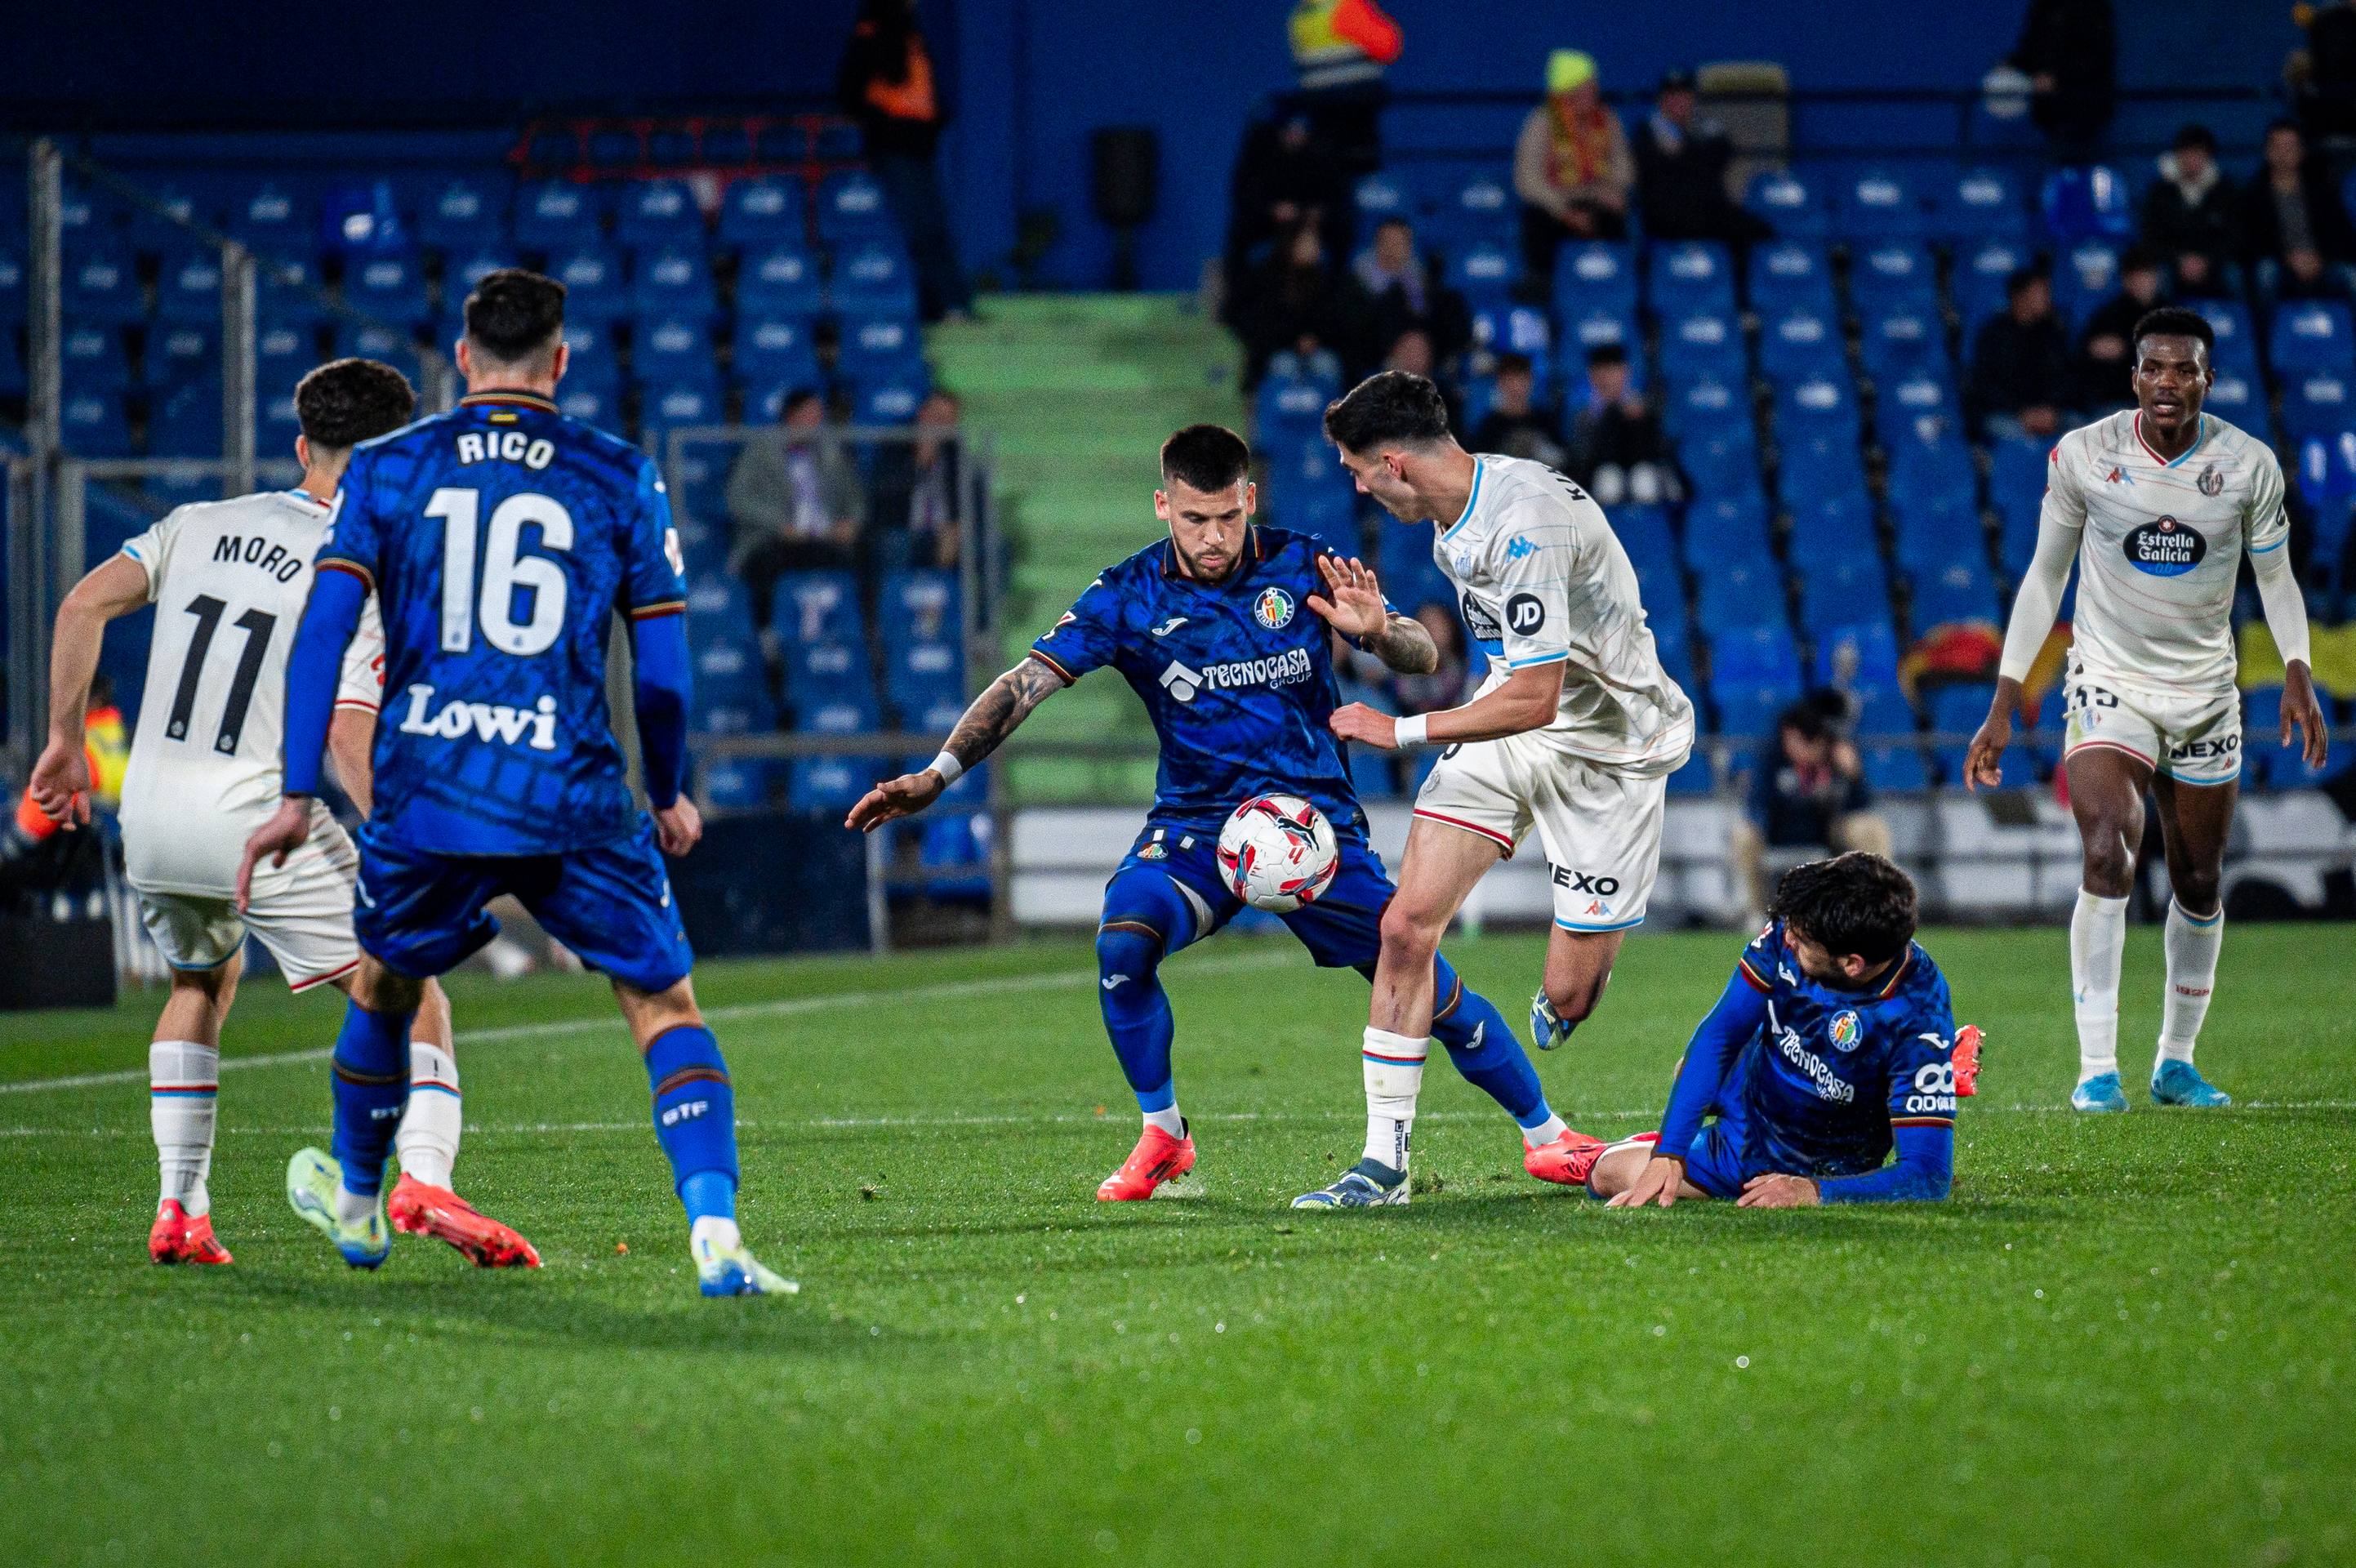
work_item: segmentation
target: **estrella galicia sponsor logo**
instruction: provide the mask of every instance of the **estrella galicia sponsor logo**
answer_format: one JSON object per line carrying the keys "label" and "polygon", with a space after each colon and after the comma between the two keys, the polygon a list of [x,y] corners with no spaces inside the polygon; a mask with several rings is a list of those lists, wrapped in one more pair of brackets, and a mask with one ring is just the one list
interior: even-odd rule
{"label": "estrella galicia sponsor logo", "polygon": [[1291,596],[1280,587],[1271,585],[1263,589],[1255,601],[1254,615],[1260,625],[1269,629],[1280,629],[1290,623],[1295,612],[1295,604]]}
{"label": "estrella galicia sponsor logo", "polygon": [[1502,630],[1495,619],[1470,591],[1460,593],[1460,608],[1467,627],[1475,640],[1494,643],[1502,640]]}
{"label": "estrella galicia sponsor logo", "polygon": [[455,741],[471,735],[483,741],[514,745],[520,741],[534,750],[555,750],[556,702],[552,695],[543,694],[530,709],[455,700],[428,714],[436,691],[433,685],[420,683],[408,686],[409,705],[399,728],[401,733]]}
{"label": "estrella galicia sponsor logo", "polygon": [[2206,555],[2206,538],[2197,530],[2167,514],[2156,521],[2130,531],[2122,541],[2122,550],[2130,564],[2148,575],[2171,577],[2190,573]]}
{"label": "estrella galicia sponsor logo", "polygon": [[1535,595],[1523,593],[1515,595],[1505,602],[1505,610],[1506,624],[1515,634],[1526,638],[1534,635],[1545,626],[1546,611],[1543,602]]}
{"label": "estrella galicia sponsor logo", "polygon": [[1204,689],[1219,690],[1250,686],[1285,686],[1311,679],[1313,671],[1309,650],[1298,648],[1262,658],[1211,664],[1198,671],[1174,659],[1157,680],[1176,702],[1190,703]]}
{"label": "estrella galicia sponsor logo", "polygon": [[2221,494],[2224,485],[2224,477],[2219,468],[2212,464],[2203,469],[2196,483],[2199,490],[2204,497],[2214,498]]}
{"label": "estrella galicia sponsor logo", "polygon": [[1861,1029],[1858,1014],[1846,1010],[1833,1016],[1828,1028],[1830,1042],[1836,1049],[1844,1052],[1854,1051],[1861,1039]]}

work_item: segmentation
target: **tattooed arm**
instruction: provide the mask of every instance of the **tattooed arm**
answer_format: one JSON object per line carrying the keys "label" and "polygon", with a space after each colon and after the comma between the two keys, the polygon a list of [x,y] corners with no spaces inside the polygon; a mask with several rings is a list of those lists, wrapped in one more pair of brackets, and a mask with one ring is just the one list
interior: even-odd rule
{"label": "tattooed arm", "polygon": [[[991,754],[1043,701],[1067,683],[1040,658],[1028,657],[1001,675],[972,703],[953,729],[945,749],[961,770],[969,769]],[[890,821],[916,814],[929,806],[948,786],[948,780],[933,767],[880,783],[852,807],[846,820],[847,827],[866,832]]]}

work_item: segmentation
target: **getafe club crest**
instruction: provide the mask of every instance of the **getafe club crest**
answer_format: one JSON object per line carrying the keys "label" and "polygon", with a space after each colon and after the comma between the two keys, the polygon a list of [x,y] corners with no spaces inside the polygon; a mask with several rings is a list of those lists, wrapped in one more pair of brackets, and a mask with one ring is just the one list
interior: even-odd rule
{"label": "getafe club crest", "polygon": [[1255,602],[1254,612],[1258,622],[1269,630],[1280,629],[1289,624],[1294,615],[1295,606],[1293,598],[1281,588],[1272,585],[1263,589]]}
{"label": "getafe club crest", "polygon": [[2203,496],[2212,498],[2221,494],[2224,482],[2223,475],[2212,465],[2203,469],[2197,481],[2197,488]]}
{"label": "getafe club crest", "polygon": [[1845,1011],[1834,1015],[1829,1027],[1830,1042],[1836,1049],[1844,1052],[1853,1051],[1859,1044],[1861,1034],[1859,1019],[1855,1011]]}

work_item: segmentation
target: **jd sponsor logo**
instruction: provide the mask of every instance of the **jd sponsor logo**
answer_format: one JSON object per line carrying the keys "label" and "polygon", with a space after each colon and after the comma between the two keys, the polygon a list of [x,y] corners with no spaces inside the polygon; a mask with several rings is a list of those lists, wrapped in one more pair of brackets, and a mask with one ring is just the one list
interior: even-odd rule
{"label": "jd sponsor logo", "polygon": [[455,740],[472,735],[483,741],[512,745],[521,742],[530,748],[550,752],[555,749],[556,703],[552,695],[542,695],[532,708],[519,709],[507,705],[453,700],[429,714],[436,688],[423,683],[408,686],[409,705],[399,727],[400,733]]}
{"label": "jd sponsor logo", "polygon": [[2173,577],[2190,572],[2206,555],[2206,538],[2198,531],[2168,514],[2129,532],[2121,542],[2126,559],[2138,570],[2152,575]]}

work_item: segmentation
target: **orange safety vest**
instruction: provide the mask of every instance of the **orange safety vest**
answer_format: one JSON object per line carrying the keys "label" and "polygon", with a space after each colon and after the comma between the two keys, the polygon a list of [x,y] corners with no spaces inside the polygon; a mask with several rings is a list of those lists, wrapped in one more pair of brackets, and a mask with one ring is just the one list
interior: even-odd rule
{"label": "orange safety vest", "polygon": [[[896,84],[877,77],[870,81],[865,91],[866,101],[884,115],[893,118],[929,123],[937,117],[933,68],[921,35],[910,34],[905,81]],[[872,31],[872,24],[862,24],[862,31]]]}
{"label": "orange safety vest", "polygon": [[1299,0],[1289,22],[1291,52],[1303,88],[1312,89],[1378,78],[1383,67],[1398,59],[1404,38],[1398,23],[1368,0]]}
{"label": "orange safety vest", "polygon": [[[86,759],[92,783],[93,804],[112,809],[119,805],[128,758],[128,736],[119,710],[112,704],[92,710],[86,715],[84,734]],[[27,838],[39,843],[59,828],[42,812],[27,791],[20,800],[16,815],[16,826]]]}

